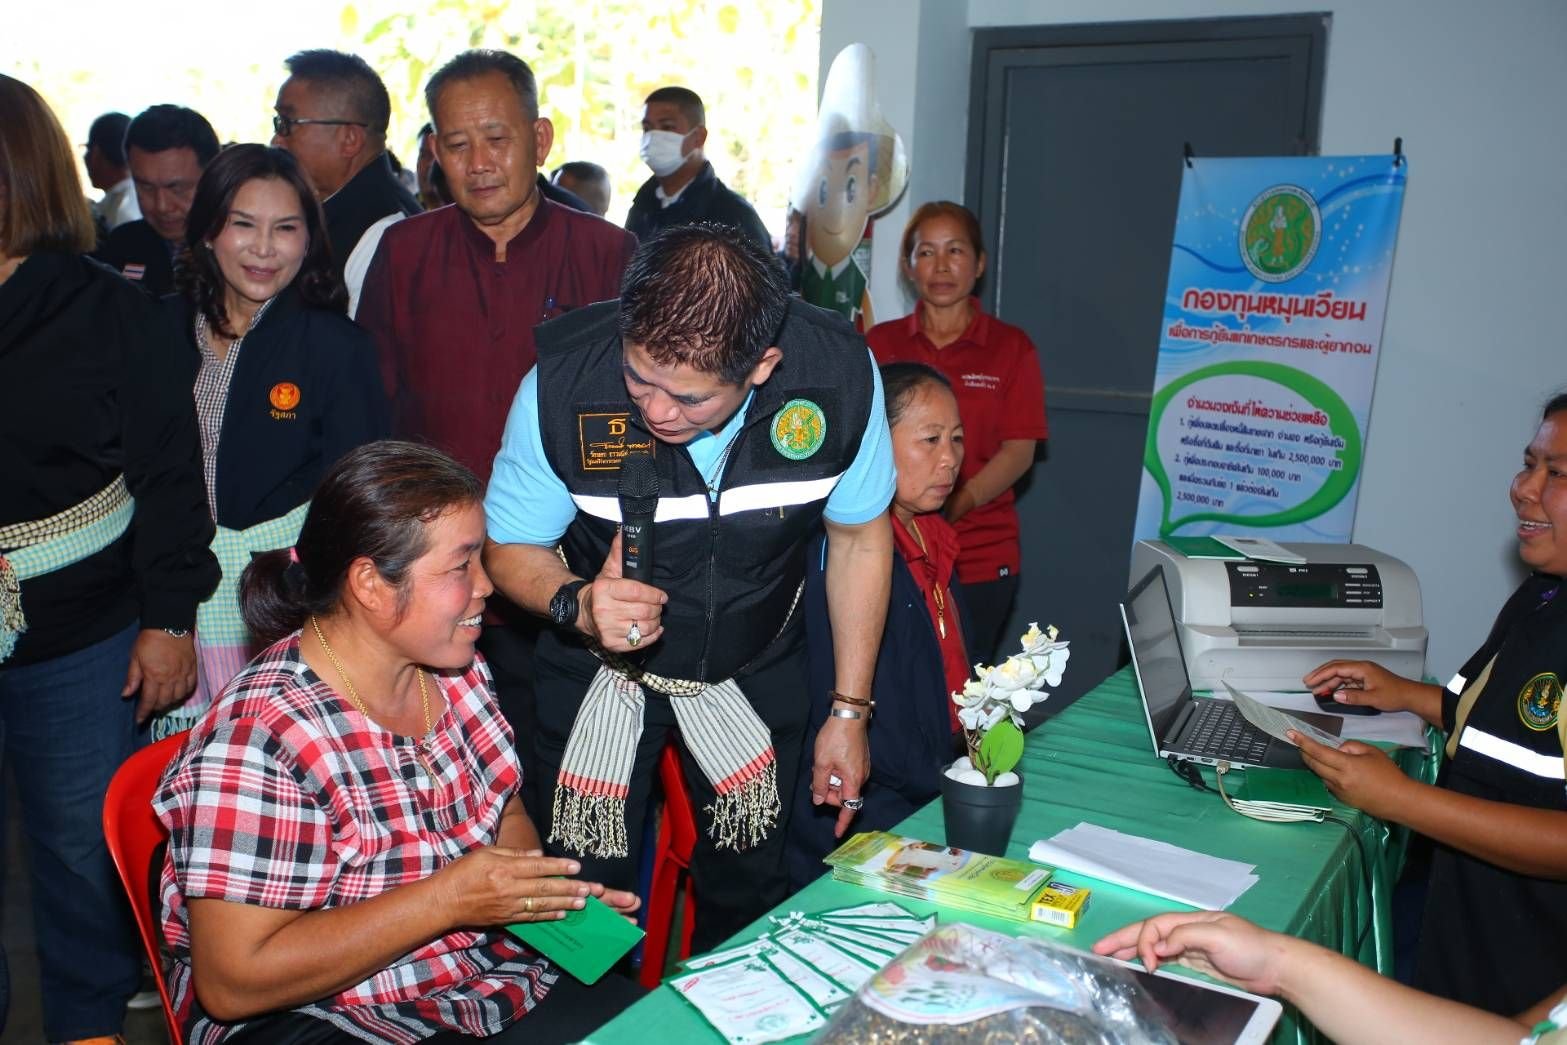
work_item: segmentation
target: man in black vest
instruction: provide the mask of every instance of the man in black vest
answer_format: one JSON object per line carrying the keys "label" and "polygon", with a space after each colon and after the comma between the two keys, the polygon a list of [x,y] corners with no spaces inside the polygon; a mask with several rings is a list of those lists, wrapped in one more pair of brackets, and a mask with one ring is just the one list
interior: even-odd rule
{"label": "man in black vest", "polygon": [[[678,726],[685,781],[706,823],[691,868],[699,897],[695,947],[708,949],[784,898],[783,815],[803,760],[814,800],[840,807],[840,831],[848,826],[868,769],[869,692],[888,598],[892,541],[886,513],[895,481],[879,378],[862,338],[833,314],[790,299],[786,276],[767,251],[727,228],[696,224],[666,231],[639,248],[626,274],[621,300],[592,305],[537,328],[538,364],[520,386],[488,487],[486,565],[499,591],[555,624],[540,637],[537,652],[537,773],[554,794],[543,806],[551,851],[580,857],[585,877],[633,889],[650,787],[660,753]],[[800,751],[809,707],[802,622],[797,607],[807,543],[824,523],[830,539],[826,583],[838,666],[832,711],[807,762]],[[651,585],[622,577],[617,490],[621,460],[637,450],[651,450],[660,481]]]}
{"label": "man in black vest", "polygon": [[334,262],[343,276],[350,295],[349,316],[356,312],[360,289],[386,225],[421,212],[419,204],[397,179],[386,149],[386,136],[390,115],[390,97],[379,75],[360,57],[335,50],[316,49],[298,52],[286,60],[290,75],[280,88],[275,103],[273,145],[291,152],[306,172],[322,202]]}

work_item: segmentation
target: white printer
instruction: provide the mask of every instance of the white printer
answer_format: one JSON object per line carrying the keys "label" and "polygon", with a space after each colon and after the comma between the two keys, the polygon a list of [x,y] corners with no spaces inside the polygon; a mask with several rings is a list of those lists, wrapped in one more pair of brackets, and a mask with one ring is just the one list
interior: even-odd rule
{"label": "white printer", "polygon": [[1243,559],[1189,558],[1162,541],[1142,540],[1134,548],[1132,574],[1134,582],[1157,564],[1163,567],[1194,690],[1213,690],[1224,680],[1242,690],[1302,690],[1301,676],[1329,659],[1371,660],[1407,678],[1422,678],[1428,635],[1423,623],[1419,585],[1413,571],[1401,561],[1365,546],[1350,544],[1290,543],[1281,546],[1307,561],[1299,564]]}

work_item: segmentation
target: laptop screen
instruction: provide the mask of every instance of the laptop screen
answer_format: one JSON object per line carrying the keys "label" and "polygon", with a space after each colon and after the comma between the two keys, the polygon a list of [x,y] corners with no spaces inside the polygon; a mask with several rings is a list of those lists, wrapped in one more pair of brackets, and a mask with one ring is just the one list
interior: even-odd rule
{"label": "laptop screen", "polygon": [[1191,699],[1190,683],[1162,567],[1156,564],[1128,593],[1122,607],[1123,620],[1156,749],[1167,734],[1183,704]]}

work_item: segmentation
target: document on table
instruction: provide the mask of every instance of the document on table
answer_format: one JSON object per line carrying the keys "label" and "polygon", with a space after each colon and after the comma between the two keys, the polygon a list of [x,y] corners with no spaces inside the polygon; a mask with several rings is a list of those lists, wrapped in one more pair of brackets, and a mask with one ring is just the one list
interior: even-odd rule
{"label": "document on table", "polygon": [[1342,746],[1342,739],[1317,728],[1298,718],[1270,707],[1251,697],[1225,682],[1225,689],[1245,719],[1255,727],[1282,741],[1297,746],[1288,736],[1288,730],[1293,730],[1335,750]]}
{"label": "document on table", "polygon": [[1223,910],[1259,880],[1252,865],[1206,855],[1166,843],[1116,831],[1084,822],[1044,840],[1036,841],[1028,851],[1031,860],[1205,909]]}
{"label": "document on table", "polygon": [[872,975],[935,926],[935,915],[918,917],[895,903],[879,902],[807,914],[797,911],[771,916],[772,929],[742,946],[692,958],[685,963],[688,973],[668,980],[669,986],[691,1003],[730,1045],[759,1045],[814,1031]]}
{"label": "document on table", "polygon": [[[1350,739],[1424,749],[1427,745],[1425,721],[1410,712],[1385,712],[1376,716],[1342,715],[1341,739]],[[1278,710],[1327,714],[1316,702],[1312,694],[1305,692],[1268,691],[1250,694],[1253,698]],[[1229,694],[1217,692],[1212,695],[1221,699],[1227,699]]]}

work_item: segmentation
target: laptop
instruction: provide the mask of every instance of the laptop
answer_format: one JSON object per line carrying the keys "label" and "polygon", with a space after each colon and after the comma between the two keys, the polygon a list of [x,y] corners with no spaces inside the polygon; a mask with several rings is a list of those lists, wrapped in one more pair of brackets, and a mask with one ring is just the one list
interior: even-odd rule
{"label": "laptop", "polygon": [[[1231,700],[1194,698],[1162,566],[1156,565],[1130,590],[1120,608],[1151,738],[1158,757],[1215,765],[1226,761],[1233,767],[1305,768],[1297,747],[1274,738],[1249,724]],[[1334,717],[1302,714],[1314,724],[1337,735],[1342,723]]]}

